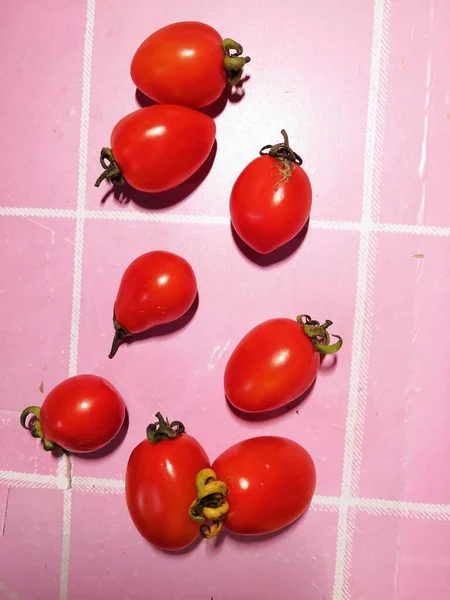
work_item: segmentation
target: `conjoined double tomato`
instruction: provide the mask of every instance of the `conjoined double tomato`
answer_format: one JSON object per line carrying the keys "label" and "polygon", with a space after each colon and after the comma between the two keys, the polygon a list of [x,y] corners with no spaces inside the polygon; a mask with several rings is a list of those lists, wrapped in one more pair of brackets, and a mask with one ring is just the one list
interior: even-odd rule
{"label": "conjoined double tomato", "polygon": [[307,451],[295,442],[282,437],[266,436],[245,440],[229,448],[216,459],[211,468],[207,455],[199,443],[185,432],[183,424],[179,422],[170,423],[157,413],[158,422],[147,427],[147,438],[133,450],[128,463],[126,475],[126,497],[129,513],[136,528],[148,541],[160,549],[174,551],[185,548],[195,541],[200,534],[206,538],[214,537],[224,528],[239,534],[259,535],[276,531],[290,524],[304,513],[312,499],[316,479],[314,463]]}
{"label": "conjoined double tomato", "polygon": [[[123,424],[126,410],[124,402],[118,391],[107,380],[95,375],[77,375],[66,380],[57,385],[46,397],[41,407],[33,406],[25,408],[20,417],[20,421],[23,427],[29,429],[34,437],[41,439],[45,450],[52,450],[56,447],[72,453],[84,453],[96,451],[108,444],[117,435]],[[27,425],[27,418],[30,414],[34,419]]]}
{"label": "conjoined double tomato", "polygon": [[342,345],[342,338],[335,336],[338,342],[331,344],[328,329],[333,323],[328,320],[322,324],[313,320],[307,315],[300,315],[297,319],[277,318],[266,321],[257,326],[244,336],[231,355],[225,368],[224,379],[225,394],[231,404],[241,411],[250,412],[260,412],[273,410],[290,403],[303,394],[313,384],[318,372],[321,354],[330,354],[338,351]]}
{"label": "conjoined double tomato", "polygon": [[113,129],[111,136],[111,147],[101,149],[100,162],[104,170],[95,183],[97,188],[105,178],[114,184],[120,185],[126,181],[132,187],[143,192],[161,192],[175,187],[184,182],[198,170],[208,157],[214,144],[216,129],[213,119],[204,114],[182,106],[166,105],[157,105],[140,109],[122,118]]}
{"label": "conjoined double tomato", "polygon": [[243,50],[241,45],[230,39],[223,40],[217,31],[208,25],[200,22],[180,22],[166,26],[150,35],[141,45],[134,55],[131,66],[131,76],[137,88],[146,95],[159,103],[168,104],[178,104],[194,108],[198,108],[211,104],[220,97],[227,83],[234,84],[239,81],[244,66],[251,58],[242,56]]}

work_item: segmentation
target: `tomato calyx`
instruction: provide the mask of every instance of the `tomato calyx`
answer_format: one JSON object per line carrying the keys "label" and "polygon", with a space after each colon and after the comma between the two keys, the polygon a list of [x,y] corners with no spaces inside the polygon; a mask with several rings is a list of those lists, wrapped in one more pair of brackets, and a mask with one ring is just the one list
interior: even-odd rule
{"label": "tomato calyx", "polygon": [[[34,406],[29,406],[23,410],[20,416],[20,423],[22,427],[30,431],[32,437],[41,439],[43,447],[45,451],[51,451],[60,448],[56,444],[45,438],[42,429],[39,418],[40,416],[41,408]],[[33,416],[27,424],[27,419],[29,415],[33,415]]]}
{"label": "tomato calyx", "polygon": [[199,472],[196,478],[197,497],[191,504],[189,510],[189,515],[191,519],[197,522],[202,522],[200,529],[201,536],[208,539],[215,537],[221,530],[223,526],[223,522],[226,518],[229,510],[229,505],[226,499],[229,490],[225,483],[217,479],[216,474],[212,469],[208,468]]}
{"label": "tomato calyx", "polygon": [[113,184],[118,185],[123,185],[125,182],[120,169],[117,163],[114,158],[111,148],[104,147],[101,151],[100,156],[100,164],[104,170],[101,174],[97,179],[95,183],[95,187],[99,187],[103,180],[106,179]]}
{"label": "tomato calyx", "polygon": [[327,320],[322,324],[315,320],[312,320],[309,315],[304,314],[298,316],[296,320],[302,327],[304,332],[311,341],[315,349],[322,354],[333,354],[341,349],[343,342],[342,338],[338,335],[331,334],[333,338],[337,338],[338,341],[333,344],[330,344],[330,335],[327,330],[333,323],[329,320]]}
{"label": "tomato calyx", "polygon": [[146,432],[147,438],[150,443],[155,444],[163,440],[174,439],[185,432],[185,426],[179,421],[170,422],[162,416],[163,415],[159,412],[154,416],[159,420],[155,423],[151,423],[147,428]]}
{"label": "tomato calyx", "polygon": [[273,145],[269,144],[265,146],[261,149],[259,153],[261,156],[268,155],[279,159],[283,161],[288,161],[296,164],[300,166],[302,165],[303,161],[299,155],[290,147],[289,143],[289,139],[287,134],[284,129],[280,132],[283,137],[283,142]]}
{"label": "tomato calyx", "polygon": [[224,67],[227,73],[227,80],[230,85],[236,85],[241,79],[243,72],[243,68],[251,59],[249,56],[243,57],[243,49],[242,45],[229,38],[223,39],[222,46],[225,54],[224,61]]}
{"label": "tomato calyx", "polygon": [[111,360],[115,355],[120,345],[125,338],[131,335],[131,333],[123,327],[116,321],[115,316],[113,316],[113,322],[115,333],[112,344],[110,352],[108,356]]}

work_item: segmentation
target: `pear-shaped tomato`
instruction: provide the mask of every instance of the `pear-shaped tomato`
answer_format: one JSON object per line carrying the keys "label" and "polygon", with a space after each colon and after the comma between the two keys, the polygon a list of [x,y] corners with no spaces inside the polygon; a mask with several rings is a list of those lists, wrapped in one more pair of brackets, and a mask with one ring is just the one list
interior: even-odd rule
{"label": "pear-shaped tomato", "polygon": [[122,340],[127,336],[145,331],[155,326],[171,322],[181,317],[192,305],[197,294],[197,283],[193,269],[185,259],[175,254],[165,251],[152,251],[137,258],[128,266],[123,275],[114,305],[114,313],[113,320],[115,331],[115,335],[109,357],[113,358]]}

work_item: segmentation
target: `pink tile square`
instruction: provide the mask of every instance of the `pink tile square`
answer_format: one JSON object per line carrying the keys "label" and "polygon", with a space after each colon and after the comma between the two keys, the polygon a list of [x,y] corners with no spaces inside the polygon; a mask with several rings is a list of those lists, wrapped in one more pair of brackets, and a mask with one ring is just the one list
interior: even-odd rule
{"label": "pink tile square", "polygon": [[0,590],[5,598],[21,598],[35,600],[42,598],[59,598],[62,532],[62,516],[63,494],[59,490],[10,488],[7,497],[8,502],[3,537],[0,530]]}
{"label": "pink tile square", "polygon": [[447,196],[450,185],[450,173],[448,167],[450,160],[450,93],[448,85],[450,62],[448,47],[448,33],[450,26],[450,4],[446,2],[413,2],[408,4],[408,11],[402,2],[392,2],[390,38],[391,42],[388,87],[388,101],[383,152],[382,196],[380,218],[384,222],[450,226],[450,206],[442,199]]}
{"label": "pink tile square", "polygon": [[147,599],[150,592],[152,600],[214,598],[222,600],[244,600],[248,598],[271,600],[278,594],[285,600],[315,600],[321,596],[330,597],[333,585],[334,565],[334,550],[336,538],[337,513],[309,511],[300,521],[277,535],[256,541],[250,539],[224,536],[217,545],[213,540],[203,540],[190,551],[182,554],[169,554],[156,550],[142,538],[131,523],[123,496],[74,492],[72,504],[72,528],[70,553],[69,596],[72,600],[80,600],[88,597],[93,600],[109,597],[119,597],[131,600]]}
{"label": "pink tile square", "polygon": [[[311,3],[284,2],[282,11],[277,3],[266,2],[261,5],[257,19],[236,0],[230,0],[219,15],[216,5],[203,2],[166,3],[163,11],[155,11],[153,5],[132,0],[126,10],[109,0],[97,0],[97,10],[103,19],[96,19],[93,55],[88,181],[93,183],[99,173],[98,155],[101,147],[108,143],[111,130],[119,119],[136,108],[135,89],[129,75],[130,62],[140,42],[157,29],[172,22],[189,19],[209,23],[224,36],[238,39],[253,61],[245,68],[249,78],[242,87],[246,97],[234,96],[217,118],[217,153],[213,167],[193,194],[186,197],[199,181],[183,190],[149,199],[140,194],[129,194],[131,201],[124,210],[156,209],[189,214],[227,215],[231,187],[240,172],[258,153],[262,146],[279,141],[282,127],[288,131],[293,146],[304,159],[304,166],[311,179],[314,193],[313,218],[359,220],[360,213],[372,26],[372,11],[356,0],[347,0],[345,14],[340,5],[323,0]],[[88,208],[99,208],[107,186],[101,192],[92,186],[87,189]],[[274,32],[283,32],[283,38],[292,40],[288,47],[273,52]],[[105,209],[120,208],[114,197],[107,197]]]}
{"label": "pink tile square", "polygon": [[70,326],[72,305],[74,239],[75,221],[71,219],[14,217],[3,217],[0,221],[0,255],[9,257],[2,264],[2,277],[0,285],[0,311],[4,317],[0,323],[1,338],[8,342],[0,344],[0,363],[4,371],[0,386],[0,410],[19,412],[28,405],[40,404],[44,398],[39,388],[42,383],[45,396],[58,382],[67,377]]}
{"label": "pink tile square", "polygon": [[[263,268],[247,260],[235,245],[228,226],[150,224],[135,222],[88,220],[85,226],[85,243],[79,348],[79,371],[99,373],[114,383],[122,393],[129,409],[129,431],[123,442],[112,454],[97,461],[82,459],[76,461],[75,474],[122,477],[130,451],[145,436],[145,428],[158,410],[184,422],[189,432],[199,436],[212,459],[234,442],[251,436],[277,434],[294,437],[312,453],[318,468],[318,493],[339,494],[340,486],[353,321],[358,235],[353,233],[327,232],[310,229],[302,245],[287,259],[271,267]],[[224,399],[223,372],[231,351],[247,331],[262,321],[275,316],[293,317],[302,312],[312,312],[319,319],[333,318],[334,330],[345,338],[345,342],[336,362],[326,360],[313,390],[304,402],[290,411],[281,411],[276,418],[259,421],[245,419],[233,413]],[[199,306],[194,316],[184,327],[166,335],[152,336],[145,340],[122,346],[113,360],[107,358],[112,337],[112,309],[122,272],[134,258],[151,249],[168,249],[185,257],[193,266],[199,285]]]}
{"label": "pink tile square", "polygon": [[0,205],[73,208],[76,204],[82,68],[85,12],[86,3],[69,0],[46,0],[44,8],[41,3],[18,0],[3,13],[2,43],[7,52],[3,51],[0,60],[3,92],[0,102],[0,130],[7,133],[0,147],[0,162],[2,166],[3,178]]}
{"label": "pink tile square", "polygon": [[427,598],[448,598],[450,594],[450,575],[448,567],[448,549],[450,541],[450,522],[446,521],[419,519],[413,517],[405,518],[383,515],[374,515],[361,513],[356,515],[355,533],[352,556],[350,598],[357,600],[423,600]]}
{"label": "pink tile square", "polygon": [[[370,374],[364,436],[360,492],[364,496],[427,502],[450,503],[450,480],[442,474],[447,471],[450,442],[447,432],[450,426],[449,398],[450,378],[447,353],[439,346],[443,338],[448,311],[447,295],[443,291],[450,282],[448,255],[449,244],[446,238],[403,235],[379,234],[373,307],[372,340],[370,351]],[[424,255],[418,259],[412,255]]]}

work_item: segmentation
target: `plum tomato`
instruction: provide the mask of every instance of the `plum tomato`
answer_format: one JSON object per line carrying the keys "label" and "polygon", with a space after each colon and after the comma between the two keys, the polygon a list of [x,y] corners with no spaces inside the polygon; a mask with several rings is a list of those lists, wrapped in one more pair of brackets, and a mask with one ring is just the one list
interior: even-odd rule
{"label": "plum tomato", "polygon": [[273,146],[265,146],[260,152],[260,156],[248,164],[238,177],[231,192],[230,203],[231,222],[236,232],[245,243],[260,254],[268,254],[290,241],[303,229],[309,218],[312,200],[312,191],[309,178],[301,166],[303,160],[290,148],[287,134],[283,129],[284,142]]}
{"label": "plum tomato", "polygon": [[94,184],[97,188],[105,178],[115,185],[121,185],[126,182],[132,187],[140,191],[150,193],[162,192],[180,185],[195,173],[207,159],[212,149],[215,139],[216,127],[213,119],[207,115],[183,106],[165,105],[156,105],[137,110],[121,119],[114,128],[111,135],[111,148],[103,148],[100,155],[100,163],[104,170]]}
{"label": "plum tomato", "polygon": [[158,548],[167,551],[175,551],[184,549],[195,541],[200,534],[198,525],[190,516],[190,505],[196,494],[196,475],[210,466],[209,460],[204,450],[197,440],[186,433],[183,424],[177,421],[169,423],[159,412],[156,416],[159,421],[147,427],[147,438],[136,447],[131,454],[127,466],[125,487],[128,510],[135,527],[146,540]]}
{"label": "plum tomato", "polygon": [[294,441],[282,437],[262,436],[242,441],[229,448],[214,461],[212,468],[217,477],[228,489],[227,499],[229,510],[223,522],[223,527],[237,534],[257,535],[271,533],[288,525],[300,517],[309,506],[315,490],[316,476],[313,460],[306,450]]}
{"label": "plum tomato", "polygon": [[231,404],[236,408],[245,412],[262,412],[277,409],[293,401],[304,393],[313,384],[318,372],[321,354],[330,354],[338,351],[342,345],[342,337],[334,335],[338,342],[331,344],[328,329],[333,323],[328,320],[321,325],[306,315],[300,315],[296,320],[284,318],[276,318],[261,323],[244,336],[232,353],[225,368],[224,379],[225,394]]}
{"label": "plum tomato", "polygon": [[[70,453],[86,453],[96,451],[108,444],[119,432],[123,424],[126,410],[124,402],[121,396],[111,383],[101,377],[94,375],[78,375],[62,381],[47,395],[41,407],[31,406],[25,409],[20,416],[21,425],[25,428],[30,429],[32,436],[41,439],[45,450],[52,450],[57,447]],[[30,414],[34,418],[27,423],[27,418]]]}
{"label": "plum tomato", "polygon": [[223,40],[217,31],[208,25],[200,22],[178,22],[164,27],[151,34],[140,46],[133,57],[130,70],[133,82],[142,93],[161,104],[175,104],[195,108],[207,106],[217,100],[225,89],[227,82],[232,85],[240,80],[244,65],[250,61],[250,57],[243,57],[243,47],[229,38]]}

